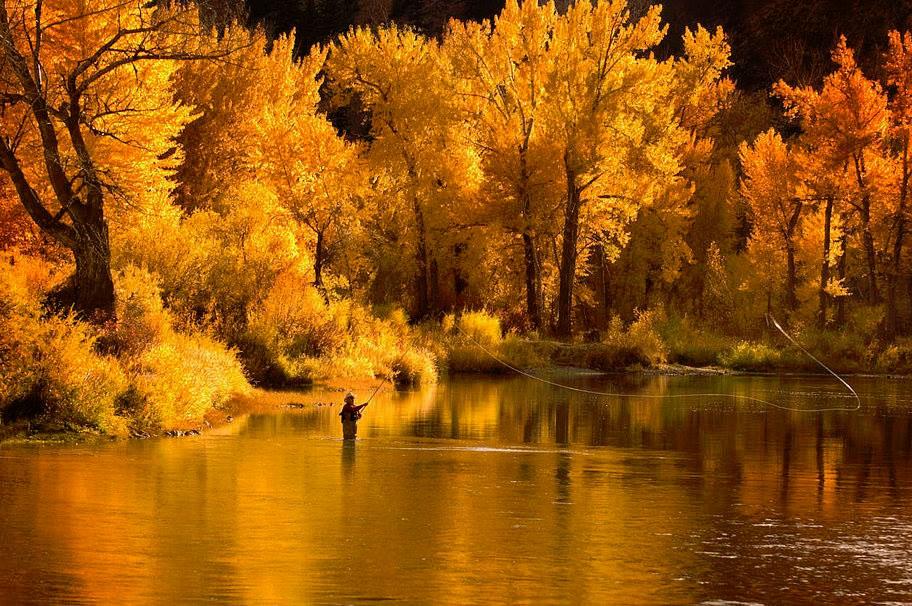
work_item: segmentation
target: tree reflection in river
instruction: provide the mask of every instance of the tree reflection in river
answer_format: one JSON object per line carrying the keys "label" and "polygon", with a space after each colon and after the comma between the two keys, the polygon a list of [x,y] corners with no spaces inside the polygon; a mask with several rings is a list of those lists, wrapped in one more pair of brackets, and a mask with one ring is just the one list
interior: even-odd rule
{"label": "tree reflection in river", "polygon": [[[380,394],[363,418],[358,443],[343,443],[335,409],[326,406],[251,416],[200,438],[122,443],[90,447],[3,447],[0,456],[0,588],[6,601],[57,601],[73,596],[102,602],[213,599],[253,602],[345,602],[382,599],[466,604],[499,602],[690,603],[708,600],[807,603],[855,603],[909,599],[912,588],[912,421],[905,382],[858,380],[866,407],[857,413],[791,413],[714,397],[660,400],[588,397],[522,379],[457,379],[420,392]],[[653,395],[715,392],[751,395],[811,408],[822,398],[838,402],[841,394],[825,379],[676,377],[578,381],[579,385]]]}

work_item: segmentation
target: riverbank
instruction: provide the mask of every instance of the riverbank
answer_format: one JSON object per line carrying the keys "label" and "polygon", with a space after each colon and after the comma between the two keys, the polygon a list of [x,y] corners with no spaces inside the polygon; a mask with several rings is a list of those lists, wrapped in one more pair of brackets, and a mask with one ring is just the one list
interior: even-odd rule
{"label": "riverbank", "polygon": [[[298,388],[257,388],[249,393],[236,395],[220,406],[209,410],[200,422],[188,422],[164,428],[132,431],[127,434],[107,434],[97,429],[82,426],[32,420],[22,420],[0,425],[0,444],[93,444],[126,439],[175,438],[197,436],[212,431],[220,431],[249,415],[275,413],[284,410],[312,410],[341,406],[344,394],[349,391],[355,392],[359,402],[367,400],[379,386],[378,394],[398,389],[386,380],[371,381],[353,379],[322,382]],[[525,374],[552,382],[572,384],[575,380],[587,377],[612,376],[665,376],[725,377],[802,376],[810,378],[825,376],[825,371],[811,372],[801,370],[749,371],[713,366],[698,367],[679,364],[661,363],[648,366],[635,365],[626,368],[601,370],[579,366],[553,364],[522,369]],[[451,371],[444,370],[444,378],[501,377],[517,374],[508,369],[506,373]],[[876,378],[902,380],[912,380],[912,374],[862,373],[844,373],[843,378]]]}
{"label": "riverbank", "polygon": [[[13,401],[15,407],[7,407],[0,430],[0,441],[79,441],[194,435],[231,423],[238,416],[290,404],[272,395],[284,387],[308,394],[301,407],[338,404],[345,390],[354,390],[365,400],[381,380],[402,386],[433,382],[437,375],[506,375],[526,372],[558,382],[588,373],[609,373],[666,375],[728,375],[773,374],[818,375],[830,370],[845,375],[907,376],[912,374],[912,345],[904,340],[885,345],[856,333],[793,329],[798,346],[774,332],[748,340],[695,329],[686,323],[643,314],[629,326],[614,322],[605,332],[588,332],[583,341],[563,342],[502,331],[499,319],[483,312],[472,312],[414,326],[401,319],[387,323],[398,328],[399,339],[387,335],[381,340],[395,350],[363,352],[364,347],[344,350],[327,364],[317,357],[292,364],[320,371],[308,374],[305,384],[258,381],[252,392],[243,377],[251,372],[245,357],[228,354],[214,357],[209,351],[219,352],[217,343],[200,336],[183,336],[169,330],[159,330],[150,345],[145,341],[149,331],[130,330],[117,358],[97,353],[102,337],[79,337],[69,349],[59,346],[61,330],[45,349],[76,352],[61,358],[69,364],[38,373],[44,366],[29,364],[27,355],[18,366],[31,372],[19,374],[32,382],[31,397]],[[98,383],[91,376],[106,377],[107,365],[92,376],[80,371],[86,360],[106,364],[123,375],[125,380],[105,392],[88,388]],[[104,407],[106,423],[78,422],[84,418],[60,412],[98,408],[99,392],[110,401]],[[198,355],[180,357],[179,364],[158,364],[159,352],[174,349],[175,344]],[[199,390],[225,374],[228,369],[238,379],[211,393]],[[73,320],[35,319],[39,327],[54,321],[73,332],[83,326]],[[148,313],[124,314],[115,337]],[[59,385],[70,386],[80,377],[79,389],[50,388]],[[354,364],[351,360],[375,359],[370,365]]]}
{"label": "riverbank", "polygon": [[798,325],[789,327],[787,336],[777,329],[766,327],[748,337],[713,331],[685,320],[645,312],[627,326],[615,320],[605,331],[589,331],[581,341],[565,342],[502,333],[496,319],[481,313],[465,314],[450,327],[444,321],[438,334],[425,338],[443,344],[439,355],[450,372],[511,373],[510,368],[573,367],[609,372],[650,370],[664,373],[718,371],[758,373],[820,373],[829,370],[839,373],[902,376],[912,374],[912,339],[906,338],[887,342],[878,339],[876,327],[848,327],[843,330],[824,330]]}

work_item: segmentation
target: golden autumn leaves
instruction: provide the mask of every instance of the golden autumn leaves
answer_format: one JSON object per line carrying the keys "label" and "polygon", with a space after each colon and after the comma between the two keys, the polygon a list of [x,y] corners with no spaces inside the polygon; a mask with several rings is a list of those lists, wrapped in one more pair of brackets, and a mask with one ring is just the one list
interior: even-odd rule
{"label": "golden autumn leaves", "polygon": [[[744,176],[740,190],[750,205],[755,226],[752,242],[760,248],[775,239],[775,249],[785,251],[787,266],[786,299],[791,310],[798,307],[796,290],[799,278],[794,257],[799,246],[819,247],[822,264],[817,282],[819,294],[818,323],[823,327],[831,318],[827,316],[830,299],[836,297],[841,309],[843,297],[851,293],[846,284],[852,269],[857,273],[856,285],[870,304],[883,300],[882,276],[886,275],[886,332],[894,332],[897,312],[896,292],[906,234],[909,176],[909,142],[908,119],[911,39],[892,33],[884,65],[888,84],[895,89],[891,99],[879,83],[863,75],[843,37],[832,54],[836,69],[826,77],[821,89],[793,87],[781,81],[773,89],[791,116],[800,122],[802,133],[796,140],[786,142],[774,130],[763,134],[751,144],[742,144],[740,155]],[[850,268],[847,263],[850,252],[858,268]],[[845,319],[842,310],[836,320]]]}
{"label": "golden autumn leaves", "polygon": [[[99,0],[42,3],[4,2],[3,129],[5,169],[18,178],[17,196],[38,225],[74,253],[83,291],[110,279],[110,263],[148,263],[175,253],[156,249],[156,241],[187,249],[173,265],[190,268],[201,248],[225,250],[220,280],[240,284],[250,297],[280,274],[333,293],[407,305],[418,319],[455,307],[493,307],[523,317],[521,324],[570,336],[581,295],[578,282],[628,252],[624,266],[646,275],[646,304],[654,281],[670,292],[682,271],[727,236],[721,224],[700,228],[721,233],[694,237],[695,205],[732,205],[735,155],[744,170],[739,194],[749,209],[751,269],[736,269],[735,282],[781,291],[788,309],[799,308],[808,290],[819,291],[819,316],[824,324],[833,296],[860,289],[869,302],[886,301],[888,322],[896,322],[896,296],[906,238],[912,41],[892,34],[885,69],[888,91],[862,73],[844,42],[833,52],[836,69],[819,90],[779,84],[774,91],[803,132],[789,141],[770,130],[721,158],[719,115],[730,109],[737,91],[727,76],[730,49],[722,31],[685,31],[682,55],[659,60],[655,52],[667,35],[659,6],[633,12],[625,0],[575,3],[562,13],[551,4],[510,1],[491,22],[453,22],[439,40],[396,25],[355,29],[296,61],[291,40],[231,28],[217,36],[201,27],[193,10]],[[327,118],[326,110],[359,113],[366,125],[361,137],[344,137]],[[201,310],[212,306],[203,290],[220,291],[221,281],[186,295]],[[165,291],[179,292],[192,282],[175,277]],[[86,308],[110,306],[110,300],[84,301]],[[108,250],[108,222],[115,251]]]}
{"label": "golden autumn leaves", "polygon": [[686,34],[684,58],[659,61],[650,53],[666,35],[657,6],[634,20],[625,2],[578,3],[560,15],[551,4],[509,2],[493,23],[453,23],[440,42],[393,26],[374,31],[359,28],[343,36],[331,49],[326,73],[339,92],[355,92],[371,113],[373,139],[368,155],[394,174],[412,218],[407,226],[416,250],[416,311],[420,317],[434,311],[446,298],[430,275],[432,266],[451,262],[447,226],[469,223],[502,230],[460,234],[469,248],[484,248],[492,237],[510,249],[521,240],[521,263],[528,317],[535,328],[544,326],[545,298],[555,307],[558,331],[569,335],[578,255],[596,241],[616,252],[627,241],[626,227],[641,207],[663,197],[687,195],[681,178],[686,152],[701,137],[697,132],[715,112],[731,87],[721,76],[728,63],[728,47],[721,32],[712,34],[702,29]]}

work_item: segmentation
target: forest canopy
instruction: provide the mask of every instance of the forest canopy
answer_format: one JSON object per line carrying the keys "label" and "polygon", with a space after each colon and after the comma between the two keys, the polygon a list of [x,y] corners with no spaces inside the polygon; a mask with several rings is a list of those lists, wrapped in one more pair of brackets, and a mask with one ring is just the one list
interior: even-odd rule
{"label": "forest canopy", "polygon": [[[863,66],[845,37],[828,50],[830,63],[819,79],[781,80],[760,94],[737,87],[731,37],[721,28],[688,27],[672,45],[661,5],[604,0],[561,6],[511,0],[490,20],[449,20],[437,35],[374,16],[313,47],[301,48],[302,37],[213,16],[214,7],[112,0],[3,1],[0,7],[2,135],[0,139],[3,270],[0,409],[29,402],[70,411],[73,401],[105,401],[104,410],[67,417],[110,429],[121,416],[153,425],[191,419],[248,386],[339,377],[393,376],[405,383],[431,379],[440,367],[458,368],[461,353],[440,343],[462,333],[476,335],[531,364],[546,362],[555,350],[529,352],[535,339],[590,340],[614,349],[579,364],[608,368],[635,362],[725,363],[765,338],[766,314],[862,367],[906,364],[912,316],[912,263],[909,252],[909,143],[912,109],[912,34],[894,31],[885,36],[874,69]],[[181,364],[207,392],[180,382]],[[94,392],[97,375],[106,377],[104,399]],[[88,364],[78,385],[67,371]],[[175,390],[198,397],[192,407]]]}

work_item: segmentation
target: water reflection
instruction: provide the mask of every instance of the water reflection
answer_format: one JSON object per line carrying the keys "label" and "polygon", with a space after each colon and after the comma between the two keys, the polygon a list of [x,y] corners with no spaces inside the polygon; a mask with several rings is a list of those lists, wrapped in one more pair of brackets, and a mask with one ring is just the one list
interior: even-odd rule
{"label": "water reflection", "polygon": [[[680,400],[649,400],[631,396],[603,399],[565,392],[527,380],[475,379],[446,382],[429,391],[379,395],[363,419],[358,442],[342,442],[336,409],[325,407],[255,415],[201,438],[121,443],[95,447],[4,447],[0,452],[0,590],[4,601],[177,601],[212,599],[252,602],[344,602],[385,599],[462,604],[502,602],[681,603],[722,600],[774,603],[864,603],[912,600],[912,418],[906,382],[858,380],[866,407],[857,413],[793,413],[711,397]],[[739,393],[811,408],[842,396],[827,380],[794,378],[667,377],[580,380],[580,385],[642,394]]]}

